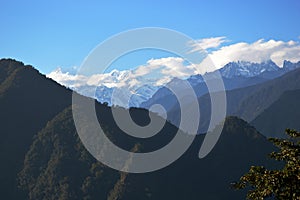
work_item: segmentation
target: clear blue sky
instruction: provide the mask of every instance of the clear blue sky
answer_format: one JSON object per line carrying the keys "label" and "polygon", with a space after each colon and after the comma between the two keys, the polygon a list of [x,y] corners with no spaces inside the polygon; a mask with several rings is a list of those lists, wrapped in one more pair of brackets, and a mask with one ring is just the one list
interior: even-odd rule
{"label": "clear blue sky", "polygon": [[47,73],[60,66],[66,68],[79,65],[91,50],[102,41],[111,36],[125,30],[142,27],[163,27],[177,30],[186,34],[195,39],[207,37],[224,36],[234,42],[246,41],[253,42],[261,38],[267,39],[290,40],[299,40],[300,30],[300,0],[259,0],[243,1],[239,0],[233,1],[201,0],[169,1],[157,0],[117,1],[67,0],[55,0],[51,1],[41,0],[32,1],[0,0],[0,20],[1,24],[0,39],[0,58],[9,57],[17,59],[37,67],[42,73]]}

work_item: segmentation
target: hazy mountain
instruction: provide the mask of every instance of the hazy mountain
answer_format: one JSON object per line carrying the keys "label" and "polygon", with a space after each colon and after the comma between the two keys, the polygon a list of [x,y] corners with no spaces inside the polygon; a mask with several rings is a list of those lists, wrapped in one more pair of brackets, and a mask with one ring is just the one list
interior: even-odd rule
{"label": "hazy mountain", "polygon": [[[110,72],[102,74],[95,74],[90,77],[74,74],[74,69],[69,70],[72,72],[66,72],[59,68],[47,75],[51,78],[83,95],[97,99],[100,102],[106,102],[110,105],[117,102],[119,106],[128,107],[140,107],[149,108],[153,103],[158,102],[163,103],[164,99],[172,94],[163,86],[166,84],[172,84],[172,82],[176,81],[176,76],[169,75],[160,77],[155,71],[144,74],[138,75],[137,70],[124,70],[120,71],[116,69]],[[285,61],[282,68],[278,67],[273,61],[269,60],[261,63],[255,63],[242,61],[229,63],[219,70],[224,80],[224,83],[227,90],[244,87],[257,84],[280,76],[287,72],[300,66],[300,63],[293,63]],[[198,97],[208,92],[202,76],[200,75],[193,75],[186,78],[195,90]],[[118,88],[124,91],[124,95],[118,95],[124,97],[115,102],[111,102],[113,91]],[[214,76],[215,72],[204,74],[204,76]],[[128,105],[126,97],[132,95]],[[171,99],[167,101],[171,103],[167,106],[175,104]]]}
{"label": "hazy mountain", "polygon": [[300,122],[299,124],[300,116],[300,108],[299,104],[300,94],[300,90],[294,90],[290,91],[285,91],[279,98],[266,109],[251,122],[260,132],[269,137],[285,137],[284,131],[288,127],[292,129],[300,130]]}
{"label": "hazy mountain", "polygon": [[[233,115],[238,116],[242,118],[247,121],[252,121],[260,114],[272,104],[286,91],[300,89],[300,69],[296,69],[289,72],[284,75],[269,81],[259,84],[242,88],[231,90],[226,92],[227,102],[227,116]],[[208,127],[211,115],[211,102],[209,93],[198,98],[200,108],[201,116],[201,120],[199,123],[199,133],[205,133]],[[179,105],[175,103],[172,107],[168,109],[167,118],[170,122],[178,126],[180,122],[180,109]],[[187,105],[183,105],[183,109],[189,108],[189,104],[185,104]],[[268,123],[272,123],[272,118],[270,118]],[[177,99],[173,96],[174,100]],[[281,130],[277,130],[278,133]]]}
{"label": "hazy mountain", "polygon": [[[270,60],[265,62],[259,63],[255,63],[242,61],[236,62],[231,62],[227,64],[219,70],[219,72],[223,79],[224,85],[226,90],[231,90],[259,84],[278,77],[290,71],[300,67],[300,62],[296,63],[285,61],[282,68],[278,67],[273,61]],[[162,87],[148,100],[140,104],[140,107],[146,108],[150,108],[154,104],[159,104],[163,105],[168,112],[172,107],[176,105],[177,101],[175,96],[166,87]],[[202,76],[200,75],[193,75],[187,79],[187,80],[193,88],[197,96],[199,97],[209,92]],[[211,78],[215,76],[216,72],[212,72],[207,74],[203,75]],[[171,82],[175,80],[173,79]]]}
{"label": "hazy mountain", "polygon": [[296,69],[289,72],[282,76],[264,83],[258,85],[245,88],[243,92],[240,91],[244,89],[241,89],[232,93],[244,93],[242,94],[249,93],[243,98],[238,101],[234,100],[235,96],[233,95],[231,103],[238,106],[231,106],[236,108],[230,111],[229,114],[235,114],[239,116],[248,121],[251,121],[262,112],[278,99],[285,92],[291,90],[295,90],[300,89],[300,69]]}
{"label": "hazy mountain", "polygon": [[[178,101],[177,100],[174,94],[168,89],[165,87],[161,87],[149,100],[145,101],[140,104],[140,107],[145,108],[149,108],[154,104],[161,104],[169,112],[171,108],[175,106]],[[222,80],[223,79],[224,86],[226,90],[231,90],[239,88],[241,88],[262,83],[269,80],[261,77],[246,77],[236,76],[238,77],[228,78],[223,77]],[[188,79],[187,79],[191,86],[192,86],[197,97],[200,97],[208,93],[208,90],[207,85],[203,80],[203,79],[201,75],[195,75],[197,76],[192,76]],[[174,84],[175,80],[177,79],[173,79],[169,84]]]}

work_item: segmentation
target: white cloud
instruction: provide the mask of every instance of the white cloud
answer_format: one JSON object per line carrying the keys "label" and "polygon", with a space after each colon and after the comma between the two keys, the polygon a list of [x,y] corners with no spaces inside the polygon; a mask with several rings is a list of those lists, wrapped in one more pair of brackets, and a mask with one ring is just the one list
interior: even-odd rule
{"label": "white cloud", "polygon": [[196,73],[195,69],[194,69],[190,66],[188,66],[184,65],[184,59],[179,57],[166,57],[168,58],[152,59],[147,62],[147,68],[150,69],[159,69],[161,70],[160,73],[165,76],[169,76],[173,77],[184,78]]}
{"label": "white cloud", "polygon": [[[95,92],[96,87],[101,86],[105,86],[109,88],[120,88],[124,87],[124,89],[128,90],[131,95],[139,91],[140,88],[142,92],[144,86],[147,92],[148,93],[144,94],[150,98],[156,91],[161,86],[166,84],[171,81],[175,77],[182,78],[186,78],[193,74],[198,72],[190,66],[185,65],[184,59],[177,57],[166,57],[168,58],[153,59],[149,60],[145,65],[139,66],[136,69],[119,71],[118,70],[114,70],[108,73],[100,74],[96,74],[89,76],[78,75],[74,75],[68,72],[63,72],[60,68],[54,71],[47,75],[48,77],[53,79],[59,83],[63,85],[71,88],[79,93],[96,99]],[[100,97],[100,101],[108,101],[104,97],[104,100]],[[145,96],[138,100],[144,101]],[[124,106],[126,105],[120,104],[118,104]]]}
{"label": "white cloud", "polygon": [[125,70],[121,71],[115,70],[109,73],[99,74],[95,74],[89,77],[81,75],[73,75],[68,72],[64,72],[59,68],[46,76],[53,79],[59,83],[68,87],[75,88],[82,86],[96,86],[103,85],[110,88],[115,87],[120,87],[125,86],[129,88],[135,89],[144,84],[151,84],[157,86],[163,85],[167,83],[174,77],[182,78],[186,78],[193,74],[195,74],[198,72],[191,66],[186,66],[184,63],[184,59],[177,57],[165,57],[167,58],[154,59],[148,60],[146,64],[139,66],[135,69],[131,70]]}
{"label": "white cloud", "polygon": [[156,86],[160,86],[169,82],[173,77],[186,78],[194,74],[203,74],[206,72],[221,68],[226,64],[233,61],[239,61],[262,62],[270,59],[274,61],[278,66],[282,66],[283,60],[288,60],[295,62],[300,60],[300,46],[298,42],[294,41],[290,41],[286,42],[282,41],[270,40],[266,41],[261,39],[252,43],[241,42],[225,46],[220,47],[220,45],[227,41],[225,37],[216,37],[197,40],[197,45],[193,46],[193,51],[202,51],[204,49],[213,48],[217,48],[209,53],[207,57],[200,63],[196,63],[195,65],[186,65],[183,58],[177,57],[170,57],[148,60],[146,64],[139,66],[135,69],[119,71],[115,70],[109,73],[101,74],[95,74],[89,77],[63,72],[60,68],[47,75],[49,77],[55,80],[59,83],[68,87],[74,88],[82,86],[96,86],[103,85],[110,88],[115,87],[120,87],[125,86],[134,90],[144,84],[150,84]]}
{"label": "white cloud", "polygon": [[298,42],[292,41],[285,42],[283,41],[270,40],[266,41],[261,39],[252,43],[247,43],[243,42],[237,43],[222,47],[217,50],[211,52],[208,57],[204,59],[202,63],[199,65],[200,71],[212,71],[212,64],[214,62],[215,68],[219,69],[229,62],[242,60],[243,61],[257,62],[258,63],[272,59],[278,66],[282,66],[284,60],[288,60],[294,62],[300,61],[300,46]]}
{"label": "white cloud", "polygon": [[54,80],[60,84],[69,87],[78,87],[84,84],[88,81],[88,78],[84,76],[78,75],[73,75],[68,72],[64,72],[60,69],[62,68],[59,68],[55,70],[48,74],[47,73],[47,77],[48,77]]}
{"label": "white cloud", "polygon": [[226,37],[222,36],[220,37],[214,37],[201,39],[192,41],[189,45],[192,49],[191,52],[201,51],[213,48],[217,48],[218,47],[225,42],[227,42]]}

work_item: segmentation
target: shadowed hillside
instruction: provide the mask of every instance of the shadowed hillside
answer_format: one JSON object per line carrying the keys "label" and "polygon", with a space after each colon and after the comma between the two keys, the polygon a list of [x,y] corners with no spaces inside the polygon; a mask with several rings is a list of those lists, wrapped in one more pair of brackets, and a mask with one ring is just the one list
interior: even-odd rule
{"label": "shadowed hillside", "polygon": [[299,105],[300,95],[300,90],[291,90],[293,91],[288,91],[282,94],[279,99],[272,104],[257,117],[251,122],[260,132],[269,137],[277,137],[281,138],[286,136],[284,133],[286,127],[297,130],[300,130],[300,109]]}
{"label": "shadowed hillside", "polygon": [[[78,137],[72,119],[71,111],[69,108],[50,121],[47,125],[35,138],[26,156],[23,170],[19,175],[20,185],[31,199],[154,199],[199,199],[199,197],[206,199],[239,199],[246,194],[230,190],[230,183],[235,180],[252,165],[269,165],[265,155],[275,149],[267,140],[252,127],[240,119],[233,117],[227,119],[221,138],[213,151],[206,158],[199,160],[198,153],[204,136],[198,136],[189,150],[178,160],[169,166],[158,171],[144,174],[133,174],[121,173],[108,168],[97,161],[86,151]],[[105,129],[111,138],[115,139],[116,129],[108,125]],[[140,150],[145,150],[149,146],[157,146],[157,140],[140,146]],[[124,136],[121,143],[129,148]],[[165,131],[173,129],[169,127]],[[163,134],[160,139],[164,139]]]}
{"label": "shadowed hillside", "polygon": [[1,196],[5,199],[9,199],[16,194],[16,183],[15,181],[17,172],[21,169],[26,151],[28,151],[32,141],[33,136],[45,126],[47,122],[64,109],[71,101],[71,91],[57,84],[52,80],[46,78],[46,77],[30,66],[24,66],[24,64],[10,59],[2,59],[0,63],[0,122],[1,120],[0,133],[1,137],[0,146],[1,151],[0,158],[2,162],[0,169]]}
{"label": "shadowed hillside", "polygon": [[[241,118],[247,121],[252,121],[276,101],[287,91],[300,89],[300,69],[296,69],[280,77],[273,80],[268,81],[264,83],[256,85],[238,89],[232,90],[226,92],[227,100],[227,116],[233,115]],[[199,124],[199,133],[205,133],[207,130],[209,124],[209,120],[211,116],[211,102],[210,95],[206,94],[198,98],[200,109],[202,119]],[[180,122],[180,109],[178,105],[175,105],[168,113],[168,120],[173,124],[178,125]],[[282,131],[282,127],[279,129],[275,129],[276,125],[272,130],[278,133],[285,133]],[[265,119],[269,125],[272,123],[272,118]],[[289,104],[289,101],[295,101],[292,99],[286,99],[284,104]],[[295,120],[292,116],[286,115],[286,120],[290,119]],[[188,108],[189,104],[182,106]],[[265,133],[269,136],[273,133]]]}
{"label": "shadowed hillside", "polygon": [[[265,155],[274,149],[265,138],[246,122],[235,117],[227,118],[222,135],[213,151],[204,159],[198,159],[198,154],[204,135],[197,136],[193,144],[181,158],[166,168],[154,172],[142,174],[129,174],[110,169],[97,161],[86,151],[77,135],[72,116],[71,103],[71,91],[46,78],[31,67],[12,60],[1,60],[1,91],[0,96],[1,114],[1,158],[4,164],[1,165],[1,196],[5,199],[156,199],[200,199],[241,199],[244,194],[230,190],[230,182],[234,181],[252,165],[266,165],[270,164]],[[155,136],[145,139],[140,139],[127,135],[121,131],[113,120],[111,108],[101,104],[95,103],[98,119],[106,134],[113,142],[124,149],[139,152],[147,152],[160,148],[171,141],[178,129],[170,123],[166,123],[161,131]],[[134,121],[141,126],[149,123],[149,111],[142,109],[130,109],[130,113]],[[122,108],[114,107],[122,112],[126,110]]]}

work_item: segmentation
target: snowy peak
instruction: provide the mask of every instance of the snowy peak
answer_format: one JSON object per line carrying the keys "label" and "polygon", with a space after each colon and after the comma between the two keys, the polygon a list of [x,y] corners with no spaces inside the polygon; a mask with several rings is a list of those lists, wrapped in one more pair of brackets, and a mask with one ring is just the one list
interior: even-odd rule
{"label": "snowy peak", "polygon": [[283,65],[283,69],[287,71],[290,71],[300,67],[300,61],[296,62],[298,63],[293,63],[289,61],[285,60],[284,59]]}
{"label": "snowy peak", "polygon": [[[74,74],[68,71],[64,72],[61,67],[47,75],[49,77],[83,95],[97,99],[100,102],[106,102],[110,105],[115,104],[118,102],[125,102],[124,107],[140,107],[142,104],[150,99],[158,100],[171,93],[163,86],[177,87],[182,87],[182,80],[187,80],[192,87],[196,89],[196,94],[201,95],[207,92],[204,80],[210,80],[218,77],[218,73],[220,72],[225,81],[226,87],[231,89],[251,84],[264,80],[269,80],[280,76],[285,73],[300,67],[300,61],[297,63],[293,63],[289,61],[284,61],[283,66],[279,68],[273,61],[269,60],[261,63],[256,63],[244,61],[231,62],[227,64],[222,68],[216,71],[207,73],[203,75],[197,74],[192,75],[186,79],[184,79],[167,75],[162,79],[155,74],[144,73],[143,70],[138,71],[130,70],[119,70],[115,69],[109,72],[101,74],[95,74],[91,76],[87,76]],[[112,103],[112,95],[115,89],[120,89],[127,93],[127,95],[115,95]],[[259,78],[249,81],[245,79],[249,78],[257,77]],[[199,87],[203,87],[204,89],[199,90]],[[129,102],[127,96],[130,95]],[[125,96],[127,99],[121,99]]]}
{"label": "snowy peak", "polygon": [[187,79],[189,82],[193,87],[199,84],[204,82],[204,80],[202,76],[203,75],[196,74],[198,75],[193,75],[191,76]]}
{"label": "snowy peak", "polygon": [[245,61],[231,62],[227,64],[222,68],[220,69],[220,73],[221,73],[223,77],[230,78],[241,76],[244,77],[253,77],[258,75],[264,72],[268,71],[268,72],[272,71],[276,71],[280,69],[279,68],[273,61],[269,60],[261,63],[257,63],[249,62]]}
{"label": "snowy peak", "polygon": [[128,78],[128,77],[131,73],[131,71],[129,70],[125,70],[121,71],[114,69],[114,70],[110,72],[110,76],[114,77],[118,80],[120,80]]}

